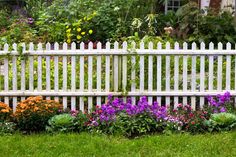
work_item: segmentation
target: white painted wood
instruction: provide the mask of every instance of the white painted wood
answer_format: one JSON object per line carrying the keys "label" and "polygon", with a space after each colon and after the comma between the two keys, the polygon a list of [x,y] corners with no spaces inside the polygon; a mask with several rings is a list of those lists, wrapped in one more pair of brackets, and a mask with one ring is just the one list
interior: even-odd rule
{"label": "white painted wood", "polygon": [[[206,56],[202,55],[200,57],[200,92],[204,92],[205,90],[205,57]],[[203,107],[205,103],[205,99],[204,97],[200,97],[200,108],[204,108]],[[205,43],[202,42],[200,46],[200,48],[203,52],[205,49]]]}
{"label": "white painted wood", "polygon": [[[136,90],[136,58],[133,54],[131,57],[131,67],[132,65],[131,72],[131,82],[132,80],[131,87],[131,92],[135,92]],[[132,48],[134,52],[136,48],[136,43],[134,42],[132,42]],[[132,99],[132,105],[135,105],[136,103],[136,98],[134,97],[130,98]]]}
{"label": "white painted wood", "polygon": [[[179,56],[175,56],[174,59],[174,90],[177,91],[179,90]],[[179,99],[178,97],[174,97],[174,108],[177,108],[177,106],[179,103]],[[179,48],[179,44],[177,41],[174,46],[174,49],[178,50]]]}
{"label": "white painted wood", "polygon": [[[25,71],[25,66],[26,60],[25,62],[25,57],[24,57],[22,58],[21,59],[21,91],[25,91],[26,88],[25,87],[26,82],[25,79],[25,73],[26,69]],[[21,47],[22,45],[22,52],[24,53],[26,51],[26,47],[25,43],[22,43]],[[25,97],[21,97],[21,101],[25,100]]]}
{"label": "white painted wood", "polygon": [[[100,92],[101,92],[101,75],[102,71],[101,62],[101,56],[97,56],[97,72],[96,70],[97,78],[97,91]],[[101,97],[97,97],[97,101],[96,105],[101,106]],[[97,50],[101,50],[102,49],[102,45],[99,41],[97,44]]]}
{"label": "white painted wood", "polygon": [[[37,80],[37,90],[40,91],[42,90],[42,56],[38,56],[37,59],[38,57],[38,68],[37,66],[38,70],[37,68],[38,73]],[[43,50],[42,45],[42,43],[39,43],[38,46],[38,50]]]}
{"label": "white painted wood", "polygon": [[[88,91],[92,91],[93,87],[93,56],[88,56]],[[91,110],[93,106],[93,97],[88,97],[88,111],[92,111]],[[92,50],[93,48],[93,44],[91,41],[88,46],[89,50]]]}
{"label": "white painted wood", "polygon": [[[48,93],[51,89],[51,75],[50,77],[51,71],[50,73],[51,69],[50,65],[51,57],[50,56],[46,56],[46,91],[48,91]],[[47,43],[46,46],[46,50],[50,50],[51,48],[51,47],[50,43]],[[47,101],[48,100],[52,99],[50,97],[46,97]]]}
{"label": "white painted wood", "polygon": [[[157,90],[158,92],[162,90],[162,87],[161,89],[162,85],[162,57],[163,56],[159,55],[157,57]],[[157,49],[160,50],[162,49],[162,44],[160,41],[157,45]],[[160,105],[161,103],[161,97],[157,97],[157,101]]]}
{"label": "white painted wood", "polygon": [[[113,71],[114,69],[113,75],[114,79],[113,77],[114,83],[113,81],[114,86],[112,87],[114,87],[114,91],[117,92],[119,87],[119,58],[118,56],[114,56],[113,65]],[[119,48],[119,44],[120,43],[116,42],[114,44],[114,50],[118,50]]]}
{"label": "white painted wood", "polygon": [[[139,75],[140,79],[140,84],[139,82],[140,86],[139,84],[140,88],[139,89],[141,93],[142,92],[144,91],[144,80],[145,82],[144,77],[144,70],[145,66],[144,61],[144,57],[142,54],[140,57],[140,65],[139,63],[140,69],[140,77]],[[140,49],[143,50],[145,49],[143,40],[140,44]]]}
{"label": "white painted wood", "polygon": [[[192,57],[192,62],[191,69],[192,67],[191,72],[191,91],[194,91],[192,92],[196,91],[196,57],[194,54]],[[197,97],[193,96],[191,98],[191,106],[193,110],[196,110],[196,98]],[[196,43],[193,43],[192,45],[192,49],[195,50],[196,50]]]}
{"label": "white painted wood", "polygon": [[[226,57],[226,89],[227,91],[231,89],[231,57],[232,56],[228,55]],[[231,44],[229,43],[226,44],[226,49],[229,50],[231,50]]]}
{"label": "white painted wood", "polygon": [[[222,65],[223,59],[221,55],[217,57],[219,58],[218,59],[217,74],[217,90],[221,91],[222,89]],[[222,43],[218,43],[218,50],[222,50],[223,48],[223,44]]]}
{"label": "white painted wood", "polygon": [[[71,56],[71,91],[75,91],[76,89],[76,56]],[[72,96],[71,99],[71,110],[76,110],[76,97]],[[76,49],[76,44],[74,41],[71,45],[71,49],[75,51]]]}
{"label": "white painted wood", "polygon": [[[105,91],[108,92],[110,91],[110,56],[106,56],[106,69],[105,74],[106,72],[105,77]],[[109,52],[110,48],[110,42],[107,42],[106,45],[106,50],[108,50]],[[107,97],[106,100],[107,102]]]}
{"label": "white painted wood", "polygon": [[[58,67],[58,63],[59,59],[58,56],[54,56],[54,91],[58,91],[59,89],[59,78],[58,69],[59,71]],[[56,43],[54,43],[54,48],[56,51],[59,50],[59,45],[56,41]],[[56,101],[59,101],[59,98],[58,97],[54,97],[55,102]]]}
{"label": "white painted wood", "polygon": [[[166,61],[165,66],[166,64],[166,69],[165,73],[166,77],[165,88],[167,92],[170,91],[170,57],[168,54],[166,57]],[[165,99],[167,107],[171,106],[170,105],[170,97],[166,97]],[[168,41],[166,44],[166,50],[170,50],[170,44]]]}
{"label": "white painted wood", "polygon": [[[183,91],[186,92],[187,92],[188,88],[187,90],[188,84],[188,77],[187,79],[188,75],[188,56],[184,55],[183,58]],[[186,50],[188,49],[188,45],[185,41],[183,44],[183,49]],[[187,101],[187,97],[183,97],[183,103],[185,106],[188,102]]]}
{"label": "white painted wood", "polygon": [[[63,65],[63,91],[67,91],[67,74],[68,76],[67,71],[68,70],[67,67],[68,69],[67,64],[68,60],[67,62],[67,56],[63,56],[63,61],[62,59]],[[66,109],[67,107],[67,97],[63,97],[63,109]],[[66,42],[64,42],[63,45],[63,49],[65,52],[65,54],[68,48],[68,46]]]}
{"label": "white painted wood", "polygon": [[[234,59],[235,59],[235,77],[234,75],[235,79],[235,83],[234,81],[235,85],[235,88],[234,88],[236,91],[236,55]],[[236,96],[234,99],[234,106],[236,109]],[[236,43],[235,45],[235,49],[234,49],[236,52]],[[235,4],[236,6],[236,3]]]}
{"label": "white painted wood", "polygon": [[[214,68],[213,70],[214,62],[214,56],[210,55],[209,58],[209,76],[208,85],[208,89],[209,91],[213,90],[213,72]],[[209,45],[209,49],[212,50],[214,50],[214,44],[211,42]]]}
{"label": "white painted wood", "polygon": [[[148,90],[149,92],[153,91],[153,57],[154,56],[150,55],[148,57]],[[153,97],[148,97],[148,101],[149,105],[152,105],[153,103]],[[151,41],[148,46],[148,48],[151,52],[153,49],[153,44]]]}
{"label": "white painted wood", "polygon": [[[14,56],[12,58],[12,78],[13,76],[12,83],[12,89],[13,91],[17,91],[17,58],[18,57]],[[17,102],[17,97],[13,97],[13,103],[12,101],[13,105],[13,112],[17,111],[16,110]],[[17,44],[14,43],[13,46],[13,50],[17,51]]]}
{"label": "white painted wood", "polygon": [[[127,90],[127,56],[122,56],[122,89],[125,94]],[[122,47],[124,51],[127,51],[127,42],[125,42],[127,41],[123,42]],[[126,102],[126,98],[122,99],[125,101],[123,102]]]}
{"label": "white painted wood", "polygon": [[[5,57],[4,60],[4,92],[7,92],[9,89],[9,62],[8,57]],[[4,52],[8,53],[9,46],[8,44],[4,44]],[[4,97],[4,103],[8,105],[9,105],[9,97]]]}
{"label": "white painted wood", "polygon": [[[83,92],[84,90],[84,56],[80,56],[80,92]],[[84,101],[83,97],[81,97],[79,98],[80,104],[80,109],[83,113],[84,111]],[[83,41],[80,45],[80,50],[82,50],[83,52],[84,48],[84,44]]]}
{"label": "white painted wood", "polygon": [[[29,90],[32,91],[34,90],[34,57],[33,56],[29,56]],[[32,43],[29,44],[29,49],[30,51],[34,50],[34,44]]]}

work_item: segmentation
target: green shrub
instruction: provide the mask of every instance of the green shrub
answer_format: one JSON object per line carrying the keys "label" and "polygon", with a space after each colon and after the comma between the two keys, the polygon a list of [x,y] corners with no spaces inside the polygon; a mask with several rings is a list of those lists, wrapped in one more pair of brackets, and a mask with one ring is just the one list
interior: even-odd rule
{"label": "green shrub", "polygon": [[16,127],[15,123],[11,122],[0,122],[0,135],[7,135],[12,134],[15,130],[15,125]]}
{"label": "green shrub", "polygon": [[48,122],[49,126],[46,127],[46,130],[49,132],[69,132],[74,130],[75,128],[74,122],[75,118],[76,117],[69,115],[71,114],[59,114],[61,115],[56,115],[49,120]]}
{"label": "green shrub", "polygon": [[37,132],[44,131],[49,119],[60,112],[58,111],[62,109],[62,105],[57,102],[53,100],[45,100],[41,97],[39,96],[37,97],[30,97],[25,100],[21,101],[17,106],[16,111],[14,114],[14,118],[17,125],[17,128],[22,131],[29,132],[27,133],[33,132]]}

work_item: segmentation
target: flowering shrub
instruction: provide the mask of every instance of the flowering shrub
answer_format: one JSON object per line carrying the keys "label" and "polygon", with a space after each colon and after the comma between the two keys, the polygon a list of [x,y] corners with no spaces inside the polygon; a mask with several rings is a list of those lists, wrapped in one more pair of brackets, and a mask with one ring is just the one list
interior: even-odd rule
{"label": "flowering shrub", "polygon": [[233,110],[233,106],[231,100],[231,96],[229,92],[225,92],[223,95],[219,94],[215,97],[209,96],[207,97],[209,104],[209,106],[205,109],[210,113],[215,113],[228,112],[232,112]]}
{"label": "flowering shrub", "polygon": [[[179,104],[177,107],[177,109],[172,111],[172,115],[170,119],[168,117],[167,120],[168,124],[171,120],[172,118],[172,125],[176,125],[177,126],[173,128],[175,129],[179,127],[182,127],[182,130],[189,131],[187,132],[195,133],[204,132],[205,130],[205,122],[208,118],[209,120],[208,113],[205,111],[201,111],[203,110],[197,111],[193,111],[190,105],[185,105]],[[179,124],[179,126],[175,124],[175,123]]]}
{"label": "flowering shrub", "polygon": [[49,119],[58,113],[59,110],[62,109],[62,105],[57,102],[53,100],[43,100],[43,98],[39,96],[35,97],[30,97],[27,99],[20,102],[17,107],[14,116],[18,128],[23,131],[32,132],[36,132],[45,130],[45,127]]}
{"label": "flowering shrub", "polygon": [[11,114],[12,114],[12,109],[7,105],[1,102],[0,103],[0,122],[3,121],[8,120],[9,119]]}
{"label": "flowering shrub", "polygon": [[153,130],[152,126],[156,126],[158,121],[159,122],[164,119],[167,115],[167,108],[165,107],[159,106],[158,103],[154,102],[153,105],[149,105],[147,101],[146,97],[142,97],[139,101],[137,105],[132,105],[131,100],[132,99],[128,99],[127,102],[124,102],[123,99],[116,98],[114,99],[110,96],[109,95],[108,102],[100,107],[95,108],[97,109],[92,113],[90,120],[89,126],[97,131],[108,133],[114,133],[117,128],[115,127],[125,128],[123,129],[122,129],[127,135],[132,136],[134,133],[139,134],[150,132]]}
{"label": "flowering shrub", "polygon": [[0,135],[7,135],[12,134],[15,130],[15,123],[11,122],[0,122]]}

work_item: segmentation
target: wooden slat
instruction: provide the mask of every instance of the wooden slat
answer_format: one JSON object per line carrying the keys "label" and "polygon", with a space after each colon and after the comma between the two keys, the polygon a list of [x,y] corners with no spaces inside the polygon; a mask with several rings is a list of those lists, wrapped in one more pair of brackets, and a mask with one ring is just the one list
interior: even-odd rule
{"label": "wooden slat", "polygon": [[[76,56],[71,56],[71,91],[75,91],[76,89]],[[76,97],[72,96],[71,99],[71,110],[76,110]],[[75,51],[76,49],[76,44],[74,41],[71,45],[71,49]]]}
{"label": "wooden slat", "polygon": [[[34,90],[34,56],[29,56],[29,90],[32,91]],[[29,48],[30,51],[34,50],[34,44],[32,43],[30,43]]]}
{"label": "wooden slat", "polygon": [[[25,71],[25,66],[26,60],[25,62],[25,57],[24,57],[22,58],[21,59],[21,91],[25,91],[26,88],[25,87],[26,82],[25,79],[25,73],[26,69]],[[24,53],[26,51],[26,47],[25,43],[22,43],[22,52]],[[25,97],[21,97],[21,101],[25,100]]]}
{"label": "wooden slat", "polygon": [[[205,90],[205,57],[206,56],[202,55],[200,57],[200,92],[204,92]],[[204,97],[200,97],[200,108],[204,108],[203,107],[205,103],[205,99]],[[202,42],[200,46],[200,48],[203,52],[205,49],[205,44]]]}
{"label": "wooden slat", "polygon": [[[84,56],[80,56],[80,92],[83,92],[84,90]],[[80,104],[79,102],[80,106],[80,109],[83,113],[84,111],[84,101],[83,97],[81,97],[79,98]],[[84,44],[83,41],[80,45],[80,50],[84,50]]]}
{"label": "wooden slat", "polygon": [[[148,91],[151,91],[149,92],[153,91],[153,56],[149,55],[148,58]],[[148,97],[148,101],[149,105],[153,104],[153,97]],[[148,46],[148,48],[151,52],[153,49],[153,44],[151,41]]]}
{"label": "wooden slat", "polygon": [[[117,92],[119,87],[119,60],[118,56],[114,56],[113,65],[113,71],[114,69],[113,76],[114,77],[113,80],[114,80],[113,83],[114,91]],[[116,42],[114,44],[114,50],[118,50],[119,48],[119,44],[120,43]]]}
{"label": "wooden slat", "polygon": [[[170,91],[170,57],[168,54],[166,57],[166,64],[165,62],[166,67],[165,74],[166,80],[165,85],[165,89],[167,92]],[[165,99],[167,107],[171,106],[170,105],[170,97],[166,97]],[[169,50],[170,48],[170,44],[168,41],[166,44],[166,50]]]}
{"label": "wooden slat", "polygon": [[[110,91],[110,56],[106,56],[106,63],[105,78],[105,91],[108,92]],[[107,42],[106,45],[106,50],[110,50],[110,42]],[[107,98],[106,99],[107,101]]]}
{"label": "wooden slat", "polygon": [[[59,71],[58,67],[58,63],[59,59],[58,56],[54,56],[54,91],[58,91],[59,89],[59,78],[58,69]],[[54,49],[57,50],[59,50],[59,44],[56,42],[54,45]],[[56,101],[59,101],[59,98],[58,97],[54,97],[55,102]]]}
{"label": "wooden slat", "polygon": [[[179,56],[175,56],[174,59],[174,90],[177,91],[179,90]],[[179,99],[178,97],[174,97],[174,108],[177,108],[178,102],[179,104]],[[174,47],[177,51],[179,48],[179,44],[180,43],[176,42]]]}
{"label": "wooden slat", "polygon": [[[123,92],[125,92],[126,94],[127,88],[127,56],[122,56],[122,88]],[[122,46],[124,51],[128,50],[127,49],[127,42],[123,42]],[[126,98],[122,99],[126,102]]]}
{"label": "wooden slat", "polygon": [[[209,56],[209,75],[208,86],[208,90],[211,91],[213,90],[213,72],[214,68],[213,70],[214,66],[213,65],[214,61],[214,57],[213,56]],[[209,44],[209,49],[212,50],[214,50],[214,44],[212,43]]]}
{"label": "wooden slat", "polygon": [[[51,77],[50,75],[51,73],[50,70],[51,72],[50,63],[50,58],[51,60],[50,56],[46,56],[46,91],[50,91],[51,89],[51,79],[50,81]],[[50,43],[47,43],[46,46],[46,50],[50,50],[51,48],[51,47]],[[50,100],[50,97],[46,97],[47,100]]]}
{"label": "wooden slat", "polygon": [[[157,57],[157,91],[159,91],[159,93],[162,89],[162,57],[163,56],[159,55]],[[157,49],[160,50],[162,49],[162,44],[160,41],[157,45]],[[161,103],[161,97],[157,97],[157,101],[160,105]]]}
{"label": "wooden slat", "polygon": [[[97,91],[99,91],[100,93],[101,89],[101,75],[102,71],[101,62],[101,56],[97,56],[97,72],[96,70],[97,78]],[[97,104],[95,105],[101,106],[101,97],[97,97]],[[102,45],[99,41],[97,44],[97,49],[100,50],[102,49]]]}
{"label": "wooden slat", "polygon": [[[63,62],[62,60],[63,64],[63,91],[67,91],[67,74],[68,76],[67,72],[68,68],[67,70],[67,56],[63,56]],[[67,107],[67,97],[63,97],[63,108],[66,109]],[[66,52],[68,48],[68,47],[67,43],[63,43],[63,50]]]}
{"label": "wooden slat", "polygon": [[[231,89],[231,57],[232,56],[228,55],[226,57],[226,89],[227,91]],[[229,43],[226,44],[226,49],[229,50],[231,50],[231,44]]]}
{"label": "wooden slat", "polygon": [[[18,57],[14,56],[12,58],[12,77],[13,75],[12,86],[13,88],[12,89],[13,91],[17,91],[17,58]],[[17,111],[16,110],[17,102],[17,97],[13,97],[13,112]],[[17,50],[17,44],[13,44],[13,48],[16,52]]]}
{"label": "wooden slat", "polygon": [[[9,81],[8,83],[9,79],[9,62],[8,57],[5,57],[4,60],[4,92],[7,92],[9,89]],[[9,46],[8,44],[4,44],[4,52],[8,53]],[[9,105],[9,97],[4,97],[4,103],[8,105]]]}
{"label": "wooden slat", "polygon": [[[135,70],[136,66],[136,58],[133,54],[131,57],[131,66],[132,64],[131,73],[131,82],[132,80],[131,87],[131,91],[134,92],[136,91],[136,68]],[[132,99],[132,104],[135,105],[136,103],[136,98],[134,97],[130,98]],[[136,46],[135,42],[132,42],[132,49],[135,50]]]}
{"label": "wooden slat", "polygon": [[[222,89],[222,64],[223,60],[222,56],[218,56],[218,60],[217,73],[217,90],[221,91]],[[223,44],[222,43],[218,43],[218,50],[222,50],[223,48]]]}
{"label": "wooden slat", "polygon": [[[139,86],[141,87],[139,88],[140,92],[143,92],[144,90],[144,80],[145,82],[144,77],[144,67],[145,69],[144,57],[142,54],[140,57],[140,65],[139,63],[140,69],[140,77],[139,75],[140,79]],[[146,49],[144,47],[144,42],[141,42],[140,45],[140,49],[142,50]]]}
{"label": "wooden slat", "polygon": [[[92,91],[93,87],[93,56],[88,56],[88,91]],[[93,97],[88,97],[88,111],[92,111],[91,110],[93,106]],[[88,46],[89,50],[92,50],[93,48],[93,44],[91,41]]]}
{"label": "wooden slat", "polygon": [[[187,92],[188,82],[188,77],[187,79],[188,73],[188,56],[184,55],[183,58],[183,91],[186,92]],[[187,97],[183,97],[183,104],[186,105],[187,105],[188,101],[187,103]],[[183,43],[183,49],[186,50],[188,49],[188,47],[187,43]]]}
{"label": "wooden slat", "polygon": [[[37,90],[40,91],[42,90],[42,56],[38,56],[37,59],[38,57],[38,68],[37,66],[38,70],[37,68],[38,73],[37,86]],[[39,43],[38,46],[38,50],[42,50],[43,48],[42,47],[42,43]]]}
{"label": "wooden slat", "polygon": [[[194,91],[192,92],[196,91],[196,56],[194,56],[196,55],[192,56],[192,63],[191,68],[192,66],[191,70],[192,74],[191,72],[191,91]],[[193,110],[196,110],[196,98],[197,97],[193,96],[191,98],[191,106]],[[196,43],[193,43],[192,46],[192,50],[196,50]]]}

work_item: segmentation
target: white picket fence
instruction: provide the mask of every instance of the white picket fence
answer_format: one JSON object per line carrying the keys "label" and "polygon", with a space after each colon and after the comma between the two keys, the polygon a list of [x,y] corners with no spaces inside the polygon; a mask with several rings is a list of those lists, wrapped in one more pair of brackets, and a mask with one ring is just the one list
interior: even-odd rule
{"label": "white picket fence", "polygon": [[47,43],[45,48],[41,43],[36,46],[31,43],[27,46],[22,43],[22,52],[16,48],[20,45],[13,44],[11,51],[8,44],[4,44],[4,50],[0,50],[1,64],[4,70],[1,73],[0,96],[3,101],[16,109],[17,102],[24,99],[29,96],[35,96],[39,95],[44,96],[48,99],[53,99],[58,100],[62,103],[64,108],[70,108],[73,110],[89,110],[96,105],[100,105],[105,102],[108,95],[131,97],[133,104],[137,101],[139,96],[147,96],[150,104],[154,101],[173,107],[176,107],[178,103],[189,104],[195,109],[202,108],[206,103],[206,95],[216,95],[229,90],[233,96],[236,96],[236,50],[231,49],[231,44],[227,43],[226,48],[220,42],[217,46],[212,43],[206,46],[203,42],[198,49],[195,43],[189,45],[185,42],[183,45],[167,43],[163,45],[159,43],[156,45],[150,42],[146,46],[143,42],[139,43],[131,43],[123,42],[120,46],[118,42],[112,43],[107,42],[104,46],[100,43],[89,43],[87,49],[84,43],[77,45],[73,42],[70,46],[65,43],[61,46],[57,43],[51,44]]}

